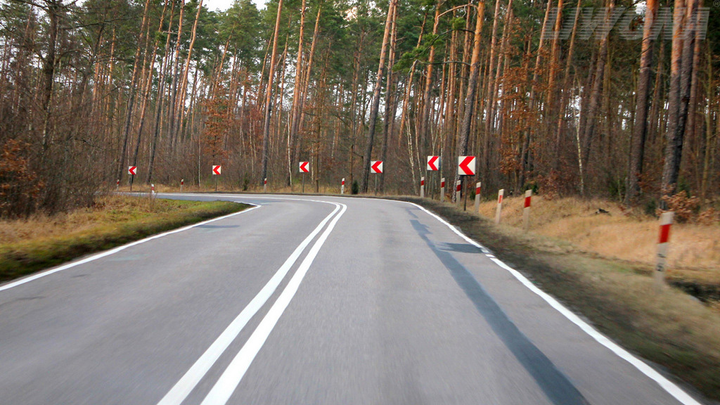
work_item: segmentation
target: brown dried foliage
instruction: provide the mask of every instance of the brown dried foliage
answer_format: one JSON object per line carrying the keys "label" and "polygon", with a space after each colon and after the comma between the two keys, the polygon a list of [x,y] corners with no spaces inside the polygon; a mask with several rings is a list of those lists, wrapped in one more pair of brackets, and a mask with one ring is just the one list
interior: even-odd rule
{"label": "brown dried foliage", "polygon": [[0,158],[0,217],[26,217],[37,209],[37,198],[43,187],[43,183],[39,181],[37,175],[29,168],[29,161],[26,155],[30,144],[9,138],[3,146]]}

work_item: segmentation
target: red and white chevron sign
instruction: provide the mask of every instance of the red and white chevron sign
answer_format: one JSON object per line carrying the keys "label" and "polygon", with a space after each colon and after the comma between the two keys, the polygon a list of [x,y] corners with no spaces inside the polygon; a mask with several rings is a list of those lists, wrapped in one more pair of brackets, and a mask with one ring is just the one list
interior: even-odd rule
{"label": "red and white chevron sign", "polygon": [[427,156],[427,170],[430,171],[438,171],[439,169],[439,165],[440,157],[438,156]]}
{"label": "red and white chevron sign", "polygon": [[458,167],[459,175],[466,175],[470,176],[475,175],[476,161],[475,156],[458,156]]}
{"label": "red and white chevron sign", "polygon": [[221,175],[221,165],[213,165],[212,168],[212,175]]}
{"label": "red and white chevron sign", "polygon": [[129,166],[128,169],[128,174],[133,176],[137,174],[137,167],[135,166]]}
{"label": "red and white chevron sign", "polygon": [[303,161],[299,162],[299,169],[300,173],[308,173],[309,171],[309,162],[307,161]]}
{"label": "red and white chevron sign", "polygon": [[383,173],[383,161],[371,161],[371,171],[372,173],[381,174]]}

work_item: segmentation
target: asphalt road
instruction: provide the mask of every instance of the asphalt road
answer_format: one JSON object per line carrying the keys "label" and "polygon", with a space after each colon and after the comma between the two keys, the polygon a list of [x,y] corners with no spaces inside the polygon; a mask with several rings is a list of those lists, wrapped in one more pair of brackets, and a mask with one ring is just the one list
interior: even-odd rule
{"label": "asphalt road", "polygon": [[420,207],[401,202],[355,198],[246,195],[203,196],[185,195],[174,198],[231,200],[255,203],[259,207],[157,238],[0,287],[0,404],[164,404],[556,404],[696,404],[695,400],[644,363],[625,352],[487,252]]}

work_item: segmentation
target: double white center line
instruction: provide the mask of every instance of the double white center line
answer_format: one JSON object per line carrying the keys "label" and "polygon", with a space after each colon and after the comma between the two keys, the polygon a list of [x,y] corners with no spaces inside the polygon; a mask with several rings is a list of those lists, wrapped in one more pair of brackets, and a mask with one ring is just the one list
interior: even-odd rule
{"label": "double white center line", "polygon": [[347,208],[345,204],[317,201],[335,205],[335,209],[319,224],[295,250],[270,280],[197,361],[161,400],[157,405],[180,405],[197,385],[251,319],[269,299],[302,253],[327,223],[332,219],[329,225],[315,243],[287,285],[261,322],[221,376],[203,401],[201,405],[225,405],[244,376],[247,370],[297,291],[302,281],[322,246]]}

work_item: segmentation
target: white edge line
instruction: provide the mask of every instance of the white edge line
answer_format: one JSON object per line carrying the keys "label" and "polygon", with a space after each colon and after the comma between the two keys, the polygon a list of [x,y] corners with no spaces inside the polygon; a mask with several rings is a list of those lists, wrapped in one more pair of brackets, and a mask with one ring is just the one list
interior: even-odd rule
{"label": "white edge line", "polygon": [[273,294],[294,264],[310,243],[340,209],[339,204],[326,202],[335,206],[334,210],[303,240],[268,282],[241,312],[178,381],[158,403],[158,405],[180,405],[192,391],[218,359],[241,332],[250,320],[262,307]]}
{"label": "white edge line", "polygon": [[[491,254],[485,253],[489,258],[498,265],[509,272],[531,291],[539,296],[551,306],[595,340],[629,363],[648,377],[656,382],[663,389],[684,405],[702,405],[674,383],[670,381],[644,362],[618,345],[584,321],[554,298],[537,287],[526,277]],[[415,203],[403,201],[398,201],[413,205],[438,220],[467,242],[479,248],[485,252],[489,252],[485,247],[468,237],[458,229],[431,211]]]}
{"label": "white edge line", "polygon": [[200,405],[225,405],[232,395],[287,307],[290,303],[318,253],[339,220],[347,209],[347,205],[340,203],[332,203],[343,207],[315,243],[269,311],[220,377]]}
{"label": "white edge line", "polygon": [[32,275],[9,283],[4,285],[0,286],[0,292],[19,286],[44,277],[75,267],[80,265],[100,259],[119,252],[126,249],[149,241],[180,232],[199,226],[245,213],[249,212],[261,207],[261,205],[243,202],[243,204],[252,205],[253,207],[248,209],[208,220],[180,228],[152,236],[114,248],[110,250],[97,254],[93,255],[81,260],[69,263],[44,271]]}

